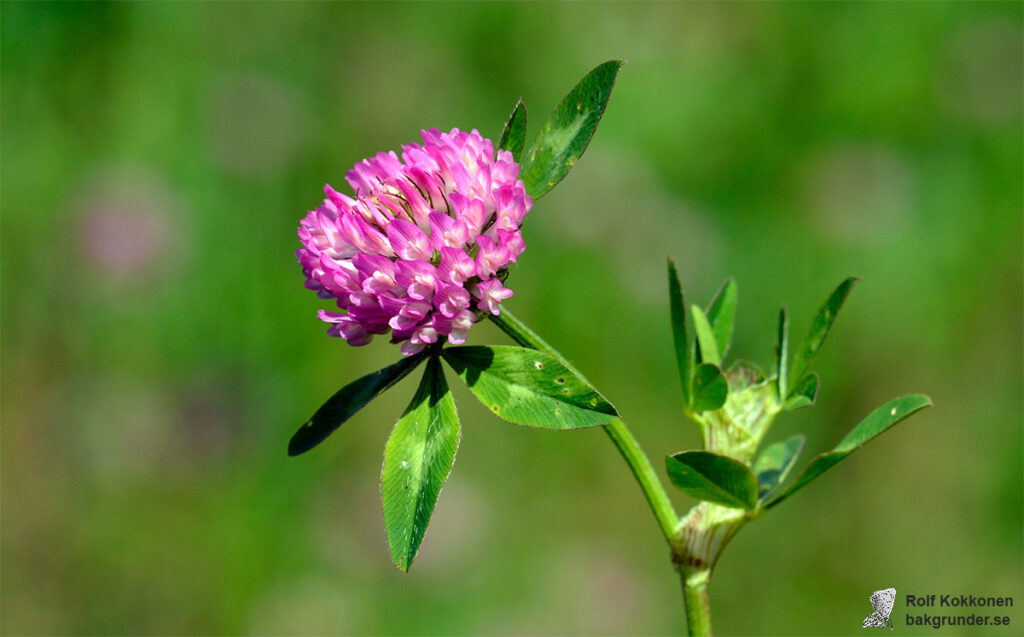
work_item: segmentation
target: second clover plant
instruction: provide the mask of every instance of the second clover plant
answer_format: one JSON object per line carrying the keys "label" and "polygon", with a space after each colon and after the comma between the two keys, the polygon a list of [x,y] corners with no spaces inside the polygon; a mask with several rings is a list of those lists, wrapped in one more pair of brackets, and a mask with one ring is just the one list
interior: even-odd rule
{"label": "second clover plant", "polygon": [[[845,279],[824,303],[799,347],[791,349],[786,309],[780,311],[774,363],[767,372],[745,360],[727,364],[737,300],[737,285],[729,279],[705,308],[686,305],[674,264],[669,260],[670,317],[681,384],[683,413],[700,429],[704,448],[668,455],[665,467],[671,484],[701,502],[680,518],[653,467],[612,404],[556,350],[510,313],[503,303],[514,294],[508,283],[509,268],[526,250],[520,227],[535,203],[566,175],[587,148],[602,116],[622,62],[613,60],[597,66],[573,88],[542,126],[528,150],[525,105],[519,100],[495,143],[476,132],[425,130],[419,142],[362,161],[346,174],[352,196],[325,187],[327,199],[300,222],[298,258],[309,288],[341,309],[318,312],[331,334],[357,346],[387,333],[402,351],[395,364],[349,383],[329,399],[294,435],[287,451],[294,456],[312,449],[376,396],[419,369],[419,387],[386,443],[381,479],[384,524],[393,562],[405,572],[412,566],[461,439],[460,421],[441,361],[499,418],[516,424],[558,430],[602,426],[629,465],[657,520],[682,580],[689,634],[711,634],[708,585],[720,552],[739,529],[803,487],[876,436],[931,403],[925,395],[903,396],[875,409],[832,450],[818,455],[786,486],[804,444],[803,435],[762,446],[773,420],[781,413],[814,404],[820,380],[810,367],[856,279]],[[465,346],[471,326],[487,317],[511,337],[517,346]]]}

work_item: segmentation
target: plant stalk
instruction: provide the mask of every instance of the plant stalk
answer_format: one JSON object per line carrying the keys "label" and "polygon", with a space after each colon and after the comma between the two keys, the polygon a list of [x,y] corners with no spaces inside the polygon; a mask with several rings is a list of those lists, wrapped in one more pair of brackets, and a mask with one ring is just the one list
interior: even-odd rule
{"label": "plant stalk", "polygon": [[680,570],[688,629],[688,634],[692,637],[708,637],[712,636],[710,606],[708,588],[711,570],[707,569],[693,570]]}
{"label": "plant stalk", "polygon": [[[708,587],[713,566],[719,551],[742,523],[742,519],[733,520],[734,514],[721,506],[707,512],[699,504],[684,520],[680,519],[646,455],[622,419],[616,419],[603,427],[631,469],[672,551],[672,558],[681,578],[688,630],[690,637],[708,637],[712,634]],[[490,316],[491,320],[519,345],[540,351],[557,358],[571,371],[587,382],[585,376],[581,373],[556,350],[506,309],[502,308],[501,316]],[[707,514],[717,512],[721,514],[711,516],[716,524],[706,529],[698,524]],[[704,562],[697,558],[698,553],[704,557]],[[703,555],[712,550],[713,555]]]}
{"label": "plant stalk", "polygon": [[[645,496],[667,542],[672,546],[679,520],[678,516],[649,460],[636,439],[622,419],[616,419],[603,427],[629,466]],[[543,352],[558,359],[582,379],[586,380],[584,376],[556,350],[528,327],[503,307],[499,316],[490,315],[491,320],[517,343],[523,346]]]}

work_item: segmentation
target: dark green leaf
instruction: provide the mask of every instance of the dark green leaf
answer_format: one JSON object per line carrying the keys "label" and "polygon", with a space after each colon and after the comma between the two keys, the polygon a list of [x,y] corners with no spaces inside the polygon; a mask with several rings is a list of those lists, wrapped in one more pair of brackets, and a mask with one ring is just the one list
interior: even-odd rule
{"label": "dark green leaf", "polygon": [[431,357],[416,395],[395,427],[386,445],[381,481],[384,523],[393,562],[404,571],[408,571],[421,543],[442,486],[449,475],[460,439],[460,426],[453,398],[448,388],[438,359]]}
{"label": "dark green leaf", "polygon": [[500,136],[497,149],[509,151],[517,163],[521,162],[523,150],[525,146],[527,125],[527,117],[525,105],[520,98],[504,126]]}
{"label": "dark green leaf", "polygon": [[859,279],[850,276],[837,287],[819,310],[811,326],[808,335],[793,358],[793,365],[789,376],[793,378],[801,378],[814,358],[821,348],[839,311],[853,286]]}
{"label": "dark green leaf", "polygon": [[694,321],[694,326],[699,347],[699,361],[721,365],[721,359],[719,354],[718,347],[712,327],[704,313],[698,306],[692,304],[691,309]]}
{"label": "dark green leaf", "polygon": [[692,356],[686,324],[685,298],[682,291],[674,261],[669,257],[668,262],[668,276],[671,320],[677,365],[682,385],[683,401],[688,410],[691,405],[691,387],[692,383],[691,368],[691,360]]}
{"label": "dark green leaf", "polygon": [[777,338],[777,342],[775,350],[776,368],[776,382],[778,390],[779,402],[784,404],[787,395],[788,387],[788,319],[787,311],[785,305],[780,310],[778,322]]}
{"label": "dark green leaf", "polygon": [[792,389],[785,403],[786,410],[793,410],[812,405],[815,403],[819,384],[819,376],[814,372],[810,372],[803,376]]}
{"label": "dark green leaf", "polygon": [[535,201],[543,196],[563,178],[585,151],[601,119],[622,61],[614,60],[601,64],[586,75],[569,93],[552,113],[541,128],[533,146],[527,155],[521,176],[525,184],[527,192]]}
{"label": "dark green leaf", "polygon": [[798,477],[792,486],[782,494],[767,504],[766,508],[773,507],[830,469],[872,439],[885,432],[896,424],[932,404],[930,399],[923,395],[910,395],[895,399],[877,408],[855,427],[833,450],[816,456]]}
{"label": "dark green leaf", "polygon": [[666,457],[666,466],[669,477],[673,484],[681,490],[694,498],[736,508],[753,509],[756,504],[758,488],[756,478],[748,466],[733,458],[707,451],[688,451]]}
{"label": "dark green leaf", "polygon": [[556,358],[536,350],[509,346],[459,346],[444,348],[443,353],[445,359],[487,408],[503,419],[516,424],[553,429],[569,429],[609,424],[618,417],[616,410],[604,397]]}
{"label": "dark green leaf", "polygon": [[728,383],[720,368],[712,363],[702,363],[696,367],[694,374],[692,394],[693,399],[692,410],[697,413],[721,408],[726,401],[728,394]]}
{"label": "dark green leaf", "polygon": [[342,424],[379,394],[392,386],[403,378],[424,360],[421,353],[403,359],[395,364],[354,381],[337,392],[295,433],[289,444],[288,455],[293,456],[306,452],[320,443]]}
{"label": "dark green leaf", "polygon": [[785,441],[771,444],[762,452],[753,465],[753,470],[758,480],[758,499],[762,504],[782,485],[804,446],[805,440],[803,434],[796,434]]}
{"label": "dark green leaf", "polygon": [[706,312],[706,316],[712,327],[717,345],[720,359],[724,360],[730,346],[733,329],[737,298],[737,287],[733,279],[729,278],[721,286],[710,303]]}

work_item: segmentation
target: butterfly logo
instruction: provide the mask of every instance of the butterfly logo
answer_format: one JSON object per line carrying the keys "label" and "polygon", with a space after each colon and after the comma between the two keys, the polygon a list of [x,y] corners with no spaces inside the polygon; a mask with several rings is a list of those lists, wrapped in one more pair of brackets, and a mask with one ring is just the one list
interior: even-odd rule
{"label": "butterfly logo", "polygon": [[893,627],[890,617],[895,600],[896,594],[895,587],[874,592],[870,597],[870,601],[874,611],[863,621],[863,627],[869,627],[882,628],[888,625],[892,631]]}

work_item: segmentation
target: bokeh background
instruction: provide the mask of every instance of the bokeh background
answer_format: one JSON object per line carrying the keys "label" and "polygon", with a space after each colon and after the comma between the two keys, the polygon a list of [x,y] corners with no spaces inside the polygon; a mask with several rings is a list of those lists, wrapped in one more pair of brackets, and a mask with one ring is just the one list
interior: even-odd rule
{"label": "bokeh background", "polygon": [[[511,308],[571,358],[617,404],[661,472],[663,455],[699,445],[697,430],[681,418],[667,315],[665,256],[674,256],[691,299],[705,302],[725,277],[734,275],[741,291],[734,354],[770,364],[777,308],[787,302],[797,338],[831,289],[846,275],[862,276],[816,365],[823,381],[817,407],[780,418],[770,440],[808,432],[808,455],[830,448],[871,408],[898,394],[927,392],[937,406],[908,421],[737,536],[719,564],[711,592],[717,632],[740,635],[860,634],[871,591],[893,585],[901,595],[893,618],[902,625],[904,594],[963,593],[1024,596],[1022,580],[1022,4],[902,4],[273,4],[2,4],[2,28],[2,633],[11,635],[448,634],[673,634],[685,630],[679,588],[659,532],[624,464],[601,431],[550,433],[511,426],[486,413],[462,387],[455,390],[464,428],[460,452],[416,564],[407,576],[390,564],[378,506],[382,446],[416,385],[407,381],[373,403],[310,455],[285,457],[290,434],[338,387],[397,358],[384,338],[357,350],[327,336],[294,258],[297,222],[358,159],[417,139],[420,128],[474,128],[495,137],[518,96],[526,99],[532,132],[582,74],[608,58],[628,59],[591,148],[563,184],[536,205],[524,230],[528,249],[513,273]],[[487,323],[472,330],[472,343],[506,343]],[[680,512],[694,503],[675,492]]]}

